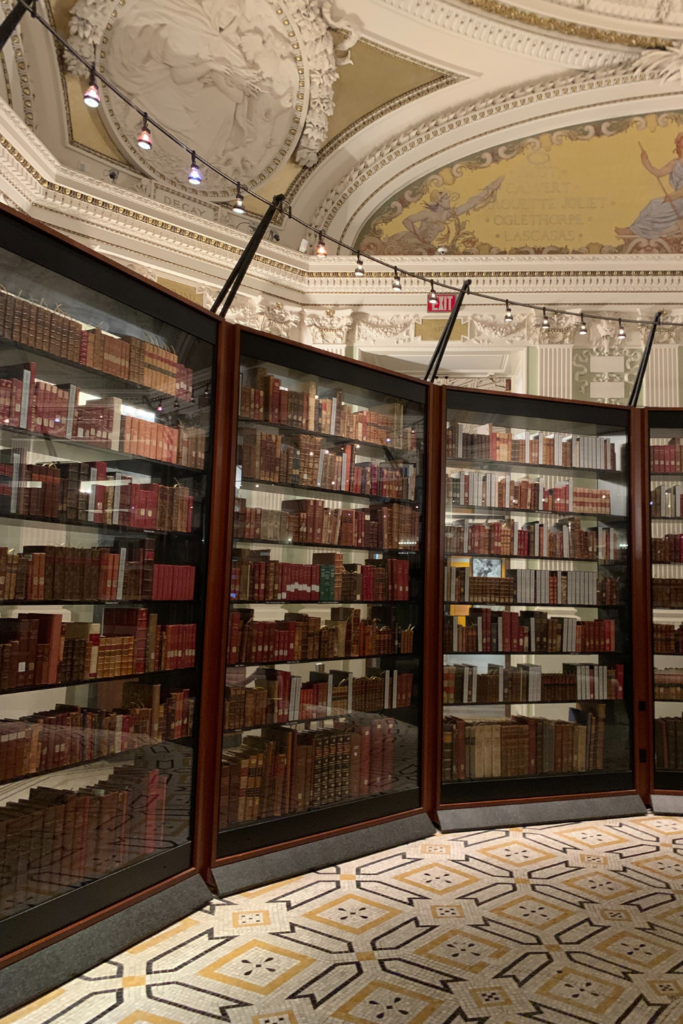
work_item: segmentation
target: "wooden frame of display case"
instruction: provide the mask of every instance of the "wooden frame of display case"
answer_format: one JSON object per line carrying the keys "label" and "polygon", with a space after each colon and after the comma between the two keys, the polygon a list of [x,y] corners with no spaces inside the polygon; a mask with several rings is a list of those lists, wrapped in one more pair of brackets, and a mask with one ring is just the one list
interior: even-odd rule
{"label": "wooden frame of display case", "polygon": [[[223,868],[256,858],[276,855],[291,848],[332,839],[374,826],[380,826],[425,814],[433,800],[433,751],[423,719],[420,735],[420,760],[419,785],[412,806],[375,818],[365,818],[313,832],[285,835],[278,842],[277,831],[285,831],[275,822],[256,824],[252,827],[268,835],[269,841],[254,848],[237,849],[235,853],[223,852],[219,849],[218,830],[214,828],[213,853],[210,870]],[[439,534],[426,529],[428,510],[438,496],[439,483],[436,464],[430,456],[430,435],[434,432],[437,391],[410,377],[364,364],[342,356],[317,353],[312,357],[330,372],[335,363],[353,369],[353,376],[359,375],[353,386],[363,386],[362,374],[369,373],[378,380],[383,377],[404,382],[411,387],[425,387],[425,509],[423,520],[425,583],[425,614],[434,598],[426,585],[429,568],[433,562],[433,545]],[[236,437],[238,427],[241,336],[246,333],[311,360],[310,347],[237,325],[230,330],[231,347],[230,351],[227,390],[232,396],[231,416],[227,424],[229,436]],[[424,683],[433,677],[436,659],[430,633],[425,627],[423,645],[423,709],[428,706],[432,686]],[[216,713],[212,743],[217,753],[220,749],[223,731],[222,713]],[[232,493],[225,505],[226,526],[230,532],[228,551],[232,546],[232,529],[234,498]],[[213,776],[214,796],[214,819],[217,823],[220,782],[217,757]],[[229,471],[234,477],[237,453],[233,451]],[[224,622],[223,649],[227,648],[227,614]],[[321,497],[334,497],[323,490]],[[231,832],[224,832],[227,845]],[[332,817],[328,810],[323,816]]]}
{"label": "wooden frame of display case", "polygon": [[[645,704],[648,720],[649,758],[648,789],[653,810],[658,813],[681,813],[683,809],[683,772],[675,769],[658,769],[656,761],[655,724],[655,690],[656,680],[655,657],[681,657],[681,655],[655,655],[653,631],[655,609],[652,582],[652,567],[656,564],[652,557],[652,524],[656,521],[682,525],[683,516],[652,518],[653,504],[651,497],[651,476],[656,476],[660,480],[665,480],[668,473],[653,474],[650,457],[650,439],[654,431],[660,431],[663,436],[683,430],[683,413],[680,408],[638,409],[642,441],[639,467],[642,477],[640,501],[644,526],[643,533],[642,565],[645,569],[639,604],[646,627],[642,640],[643,652],[643,672],[650,680]],[[675,471],[670,474],[672,484],[683,478],[683,474]]]}
{"label": "wooden frame of display case", "polygon": [[[160,911],[158,901],[166,890],[182,883],[191,883],[190,905],[198,907],[211,896],[200,878],[202,838],[211,833],[205,819],[210,808],[206,800],[207,754],[198,738],[206,732],[211,713],[210,696],[223,665],[220,643],[220,601],[209,603],[202,633],[200,682],[198,691],[202,696],[197,725],[197,752],[194,768],[195,800],[192,813],[190,840],[177,849],[126,868],[33,908],[27,915],[42,918],[42,926],[15,927],[15,919],[9,918],[6,926],[13,930],[11,947],[0,953],[0,978],[7,994],[11,979],[30,993],[32,984],[36,994],[69,979],[69,968],[60,956],[44,960],[46,948],[63,941],[83,970],[128,943],[115,928],[109,936],[102,931],[107,920],[118,913],[133,913],[127,939],[135,941],[151,932],[135,909],[142,901],[157,899],[155,913],[161,913],[151,931],[178,915],[172,896]],[[223,589],[222,575],[216,568],[223,565],[225,536],[209,527],[211,522],[220,523],[227,458],[230,448],[218,426],[227,413],[224,386],[227,327],[221,319],[168,289],[156,285],[107,258],[18,212],[0,205],[0,221],[4,227],[4,248],[108,298],[198,337],[214,347],[211,422],[212,443],[207,452],[207,486],[205,519],[208,548],[202,554],[207,573],[207,591]],[[102,945],[86,951],[77,934],[93,926]],[[39,959],[41,978],[31,976]],[[26,359],[35,350],[26,349]]]}
{"label": "wooden frame of display case", "polygon": [[[650,691],[647,664],[649,621],[646,617],[648,591],[645,586],[648,562],[644,560],[646,549],[642,498],[643,484],[642,467],[644,436],[642,411],[619,408],[616,415],[625,419],[625,429],[630,440],[628,451],[629,496],[628,501],[630,587],[624,601],[630,601],[633,612],[631,619],[632,708],[631,725],[632,759],[631,784],[599,790],[591,787],[589,778],[585,787],[572,792],[562,785],[561,775],[555,786],[546,786],[542,775],[534,776],[525,787],[524,778],[510,779],[509,790],[514,783],[523,790],[520,796],[476,797],[470,801],[445,799],[440,781],[442,732],[440,725],[434,731],[434,748],[439,761],[436,768],[438,803],[439,820],[444,829],[457,828],[457,812],[471,811],[461,827],[478,827],[561,819],[572,810],[567,802],[574,800],[579,816],[590,816],[591,801],[595,801],[595,817],[610,813],[606,801],[618,801],[612,804],[618,814],[628,807],[628,813],[641,813],[648,798],[651,755],[649,720],[647,712]],[[540,410],[545,407],[553,418],[550,422],[572,419],[572,409],[590,407],[603,419],[608,415],[605,404],[552,399],[540,396],[503,395],[497,392],[443,388],[450,393],[460,390],[463,395],[476,395],[465,408],[471,412],[479,402],[486,413],[485,400],[489,398],[511,414],[522,415],[531,402]],[[440,479],[444,480],[446,472],[446,443],[447,399],[443,396],[439,437],[432,436],[432,447],[439,445]],[[445,494],[441,489],[438,565],[444,565],[444,522]],[[443,659],[439,658],[439,701],[443,684]],[[519,806],[533,805],[526,815],[516,810]],[[439,582],[440,608],[443,596],[443,572]],[[463,785],[482,788],[482,783],[473,781]],[[483,785],[491,787],[499,780],[493,779]],[[551,792],[533,793],[535,787]],[[453,790],[463,782],[448,784]],[[491,508],[491,518],[499,513]]]}

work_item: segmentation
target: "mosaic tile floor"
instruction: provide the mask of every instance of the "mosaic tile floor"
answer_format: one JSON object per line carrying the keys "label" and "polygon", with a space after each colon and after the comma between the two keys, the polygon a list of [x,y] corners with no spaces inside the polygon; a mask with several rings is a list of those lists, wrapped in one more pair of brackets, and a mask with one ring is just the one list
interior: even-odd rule
{"label": "mosaic tile floor", "polygon": [[30,1024],[280,1024],[449,1024],[461,1021],[476,1024],[681,1024],[683,1020],[683,818],[647,817],[439,836],[218,901],[0,1022]]}

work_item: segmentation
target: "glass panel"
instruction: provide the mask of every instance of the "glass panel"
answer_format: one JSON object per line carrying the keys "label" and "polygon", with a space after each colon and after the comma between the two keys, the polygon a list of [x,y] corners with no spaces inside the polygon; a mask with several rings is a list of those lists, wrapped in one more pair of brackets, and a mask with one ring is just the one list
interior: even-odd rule
{"label": "glass panel", "polygon": [[11,253],[0,249],[0,607],[0,916],[3,920],[121,869],[190,841],[193,753],[201,664],[198,625],[202,620],[208,435],[214,346]]}
{"label": "glass panel", "polygon": [[[362,382],[362,370],[325,358],[326,376],[312,374],[306,367],[308,356],[283,344],[278,364],[242,355],[237,479],[219,828],[232,831],[218,853],[234,850],[235,832],[257,822],[286,819],[327,808],[337,822],[370,818],[379,813],[371,798],[418,799],[418,720],[420,704],[424,405],[334,379],[337,373]],[[307,832],[323,829],[312,823],[293,826]],[[252,354],[257,338],[242,344]]]}
{"label": "glass panel", "polygon": [[[448,393],[446,451],[444,643],[442,798],[446,802],[534,795],[533,778],[544,776],[544,793],[611,789],[615,774],[631,771],[628,539],[628,479],[627,440],[623,416],[599,426],[556,418],[561,406],[515,399],[509,415],[502,397],[493,413],[484,397],[474,403],[478,411],[458,409],[458,394]],[[505,779],[515,780],[508,791]]]}
{"label": "glass panel", "polygon": [[[671,420],[671,427],[650,426],[650,489],[654,678],[655,786],[679,789],[683,784],[683,449],[683,420],[679,413],[667,413],[666,418]],[[649,415],[659,421],[666,415],[658,412]]]}

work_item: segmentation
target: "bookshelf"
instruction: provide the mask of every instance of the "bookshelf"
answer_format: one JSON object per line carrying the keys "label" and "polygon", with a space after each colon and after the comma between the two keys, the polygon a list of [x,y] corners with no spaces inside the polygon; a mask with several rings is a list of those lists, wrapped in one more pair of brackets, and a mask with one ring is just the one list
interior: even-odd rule
{"label": "bookshelf", "polygon": [[683,580],[682,546],[683,542],[683,465],[681,458],[683,439],[683,416],[679,410],[648,410],[650,545],[650,598],[652,621],[652,699],[654,760],[652,784],[654,803],[657,792],[677,793],[683,789],[683,628],[683,605],[681,599]]}
{"label": "bookshelf", "polygon": [[219,320],[4,209],[0,211],[0,499],[0,958],[89,918],[192,868],[195,759],[203,668],[212,423]]}
{"label": "bookshelf", "polygon": [[421,734],[424,565],[425,423],[428,388],[420,382],[244,329],[235,330],[235,487],[232,505],[232,538],[218,810],[217,865],[238,856],[421,810]]}
{"label": "bookshelf", "polygon": [[628,411],[619,408],[448,389],[443,402],[443,548],[441,553],[443,606],[442,648],[441,809],[460,808],[517,801],[633,791],[632,690]]}

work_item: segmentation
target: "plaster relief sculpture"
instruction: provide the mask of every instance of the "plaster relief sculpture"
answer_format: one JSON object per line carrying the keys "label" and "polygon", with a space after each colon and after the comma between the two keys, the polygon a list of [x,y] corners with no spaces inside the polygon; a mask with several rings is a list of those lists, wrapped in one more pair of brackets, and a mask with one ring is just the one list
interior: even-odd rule
{"label": "plaster relief sculpture", "polygon": [[[347,24],[332,21],[329,2],[316,0],[165,0],[77,0],[71,15],[71,42],[89,60],[97,46],[96,66],[136,104],[216,168],[254,188],[295,152],[299,162],[312,167],[327,136],[328,121],[333,109],[332,87],[338,76],[337,63],[349,62],[348,52],[356,38]],[[101,112],[113,137],[133,161],[152,177],[170,187],[187,189],[188,154],[157,130],[152,151],[142,152],[135,143],[140,127],[140,116],[103,85]],[[199,191],[207,198],[229,198],[234,193],[231,185],[203,166],[204,181]],[[330,30],[345,30],[346,36],[338,53]],[[84,73],[73,57],[68,62],[71,71]]]}

